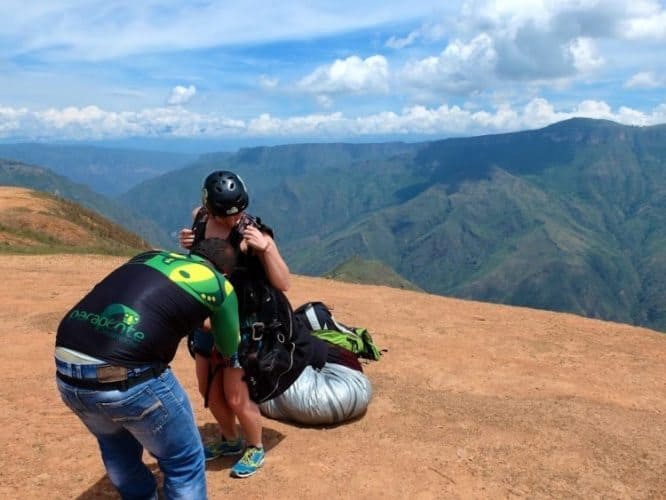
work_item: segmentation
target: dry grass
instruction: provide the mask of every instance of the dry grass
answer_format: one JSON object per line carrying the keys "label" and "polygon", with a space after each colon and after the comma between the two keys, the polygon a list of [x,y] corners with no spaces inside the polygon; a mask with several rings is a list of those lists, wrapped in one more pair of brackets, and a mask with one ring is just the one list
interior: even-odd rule
{"label": "dry grass", "polygon": [[148,247],[147,243],[137,236],[110,222],[103,217],[72,202],[46,194],[22,188],[0,186],[0,253],[47,253],[70,252],[111,254],[126,255]]}

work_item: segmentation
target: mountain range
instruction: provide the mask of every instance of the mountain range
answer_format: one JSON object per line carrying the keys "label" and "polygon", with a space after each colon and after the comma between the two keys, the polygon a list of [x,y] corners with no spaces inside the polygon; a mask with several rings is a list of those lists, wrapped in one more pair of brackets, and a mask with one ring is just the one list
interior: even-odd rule
{"label": "mountain range", "polygon": [[14,144],[0,144],[0,158],[47,168],[58,174],[65,176],[75,182],[87,185],[91,189],[107,196],[118,196],[143,181],[187,164],[195,160],[198,155],[167,152],[81,145],[33,143],[16,143]]}
{"label": "mountain range", "polygon": [[567,312],[666,330],[666,144],[666,126],[632,127],[602,120],[572,119],[542,129],[513,133],[415,143],[350,144],[300,144],[242,149],[235,153],[207,154],[190,164],[146,180],[117,197],[116,202],[154,222],[161,231],[172,234],[169,244],[175,245],[174,232],[191,223],[191,210],[199,203],[201,181],[213,169],[229,169],[241,174],[250,189],[250,211],[274,229],[281,249],[294,273],[310,275],[333,275],[342,268],[347,278],[376,283],[390,273],[393,282],[436,294]]}

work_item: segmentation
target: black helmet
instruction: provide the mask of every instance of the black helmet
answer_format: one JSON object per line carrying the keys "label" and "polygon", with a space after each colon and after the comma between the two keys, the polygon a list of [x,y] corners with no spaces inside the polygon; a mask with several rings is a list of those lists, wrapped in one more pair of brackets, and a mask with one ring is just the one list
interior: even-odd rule
{"label": "black helmet", "polygon": [[228,171],[215,171],[208,175],[204,182],[202,193],[202,203],[209,211],[213,216],[222,216],[235,214],[247,208],[249,201],[249,197],[244,183],[240,177],[232,172]]}

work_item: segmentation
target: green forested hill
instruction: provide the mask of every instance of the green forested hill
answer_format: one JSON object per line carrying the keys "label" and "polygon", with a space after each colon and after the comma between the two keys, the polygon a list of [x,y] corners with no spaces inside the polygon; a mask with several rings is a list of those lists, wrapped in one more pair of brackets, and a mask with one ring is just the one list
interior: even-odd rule
{"label": "green forested hill", "polygon": [[378,145],[318,144],[249,149],[236,154],[204,157],[196,164],[142,184],[121,199],[173,232],[189,222],[191,210],[198,202],[201,179],[214,168],[234,169],[244,177],[251,191],[251,210],[276,229],[280,245],[294,272],[321,276],[353,258],[380,262],[419,287],[433,293],[575,313],[666,330],[666,126],[631,127],[605,121],[574,119],[533,131],[409,144],[398,143]]}
{"label": "green forested hill", "polygon": [[[384,187],[392,190],[396,180],[390,176],[375,178],[378,168],[404,168],[404,158],[412,156],[419,146],[400,143],[382,144],[309,144],[243,149],[235,154],[224,153],[204,155],[195,163],[144,182],[118,198],[121,202],[156,221],[171,233],[191,223],[191,210],[200,203],[202,180],[214,169],[229,169],[240,173],[248,186],[251,198],[249,211],[262,216],[270,223],[275,224],[284,242],[339,229],[350,218],[388,205],[396,201]],[[370,177],[374,184],[366,183]]]}

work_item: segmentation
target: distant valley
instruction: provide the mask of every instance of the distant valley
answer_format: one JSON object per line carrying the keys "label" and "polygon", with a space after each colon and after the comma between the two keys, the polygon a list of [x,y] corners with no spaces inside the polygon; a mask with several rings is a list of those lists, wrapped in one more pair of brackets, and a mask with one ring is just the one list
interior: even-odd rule
{"label": "distant valley", "polygon": [[91,189],[107,196],[117,196],[145,180],[158,176],[169,171],[186,165],[196,159],[197,155],[166,152],[73,145],[55,145],[39,143],[20,143],[18,144],[0,144],[0,158],[47,168],[58,174],[65,176],[75,182],[85,184]]}

